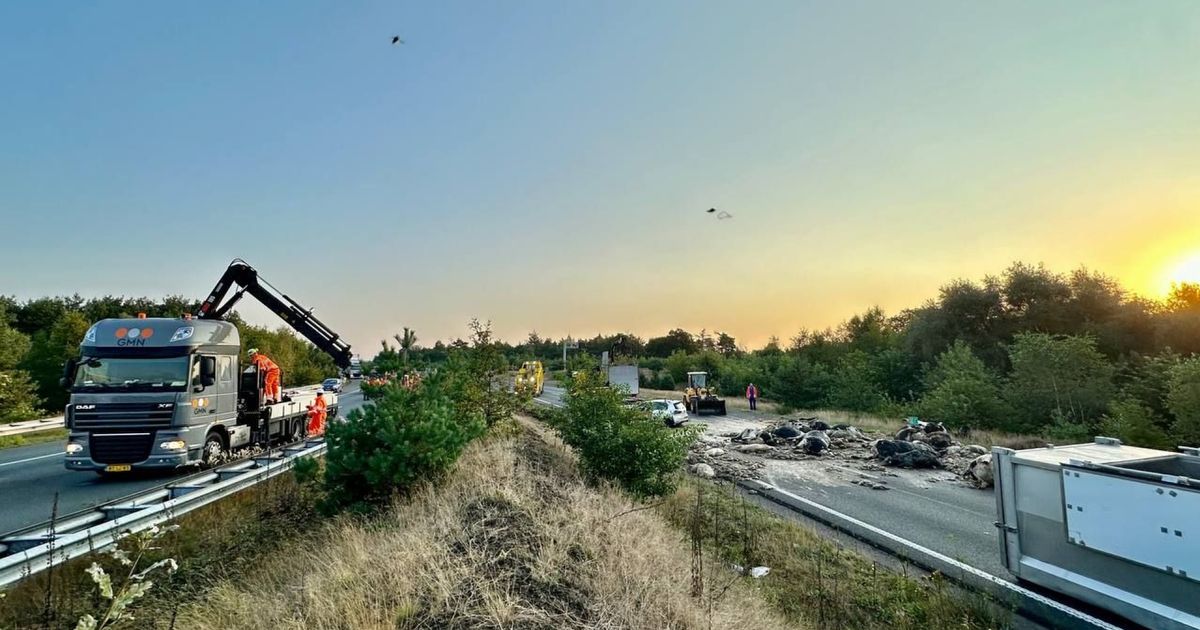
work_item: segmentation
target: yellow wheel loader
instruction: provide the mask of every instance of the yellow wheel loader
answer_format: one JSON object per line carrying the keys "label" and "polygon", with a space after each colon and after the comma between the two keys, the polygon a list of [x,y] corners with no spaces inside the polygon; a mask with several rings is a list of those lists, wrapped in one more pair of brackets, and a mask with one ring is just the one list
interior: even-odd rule
{"label": "yellow wheel loader", "polygon": [[697,415],[701,415],[705,413],[713,413],[717,415],[726,415],[726,401],[715,394],[707,385],[708,372],[688,372],[687,377],[687,386],[685,390],[685,402],[689,411]]}
{"label": "yellow wheel loader", "polygon": [[514,389],[519,393],[528,393],[535,397],[540,396],[544,390],[544,370],[541,361],[525,361],[518,370],[514,383]]}

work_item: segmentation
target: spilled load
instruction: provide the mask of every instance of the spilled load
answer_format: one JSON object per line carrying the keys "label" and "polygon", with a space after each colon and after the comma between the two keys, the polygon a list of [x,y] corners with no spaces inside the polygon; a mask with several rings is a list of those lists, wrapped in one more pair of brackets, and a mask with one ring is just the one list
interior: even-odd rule
{"label": "spilled load", "polygon": [[[856,465],[865,470],[880,471],[885,467],[912,469],[949,470],[968,485],[978,488],[989,488],[992,482],[990,457],[982,446],[960,444],[941,423],[919,421],[912,417],[895,434],[879,434],[845,423],[831,424],[816,417],[785,418],[761,428],[755,427],[704,437],[703,448],[693,452],[716,449],[724,454],[780,460],[841,460],[841,465]],[[882,489],[876,484],[865,484],[876,489]]]}

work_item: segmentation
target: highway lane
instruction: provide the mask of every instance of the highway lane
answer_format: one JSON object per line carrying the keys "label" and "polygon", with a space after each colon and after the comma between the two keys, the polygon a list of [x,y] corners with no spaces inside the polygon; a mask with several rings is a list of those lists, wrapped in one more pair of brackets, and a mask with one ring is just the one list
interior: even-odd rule
{"label": "highway lane", "polygon": [[[777,487],[858,519],[1004,579],[1012,579],[1000,563],[997,533],[995,527],[995,499],[992,490],[976,490],[945,479],[950,475],[944,471],[905,471],[897,477],[879,477],[892,489],[881,492],[846,482],[864,473],[850,468],[831,472],[832,461],[804,462],[765,460],[767,464],[763,480]],[[766,423],[746,412],[735,412],[725,417],[707,416],[701,419],[693,416],[693,422],[706,424],[713,433],[737,431],[747,427],[761,427]],[[564,389],[547,386],[541,399],[549,404],[560,405]]]}
{"label": "highway lane", "polygon": [[[138,473],[128,476],[102,478],[94,474],[66,470],[63,463],[65,440],[0,450],[0,519],[0,534],[48,520],[52,512],[55,495],[58,494],[58,514],[64,515],[116,499],[149,488],[161,485],[173,478],[195,471],[191,469],[182,472]],[[339,415],[344,416],[364,403],[356,382],[351,381],[339,399]]]}

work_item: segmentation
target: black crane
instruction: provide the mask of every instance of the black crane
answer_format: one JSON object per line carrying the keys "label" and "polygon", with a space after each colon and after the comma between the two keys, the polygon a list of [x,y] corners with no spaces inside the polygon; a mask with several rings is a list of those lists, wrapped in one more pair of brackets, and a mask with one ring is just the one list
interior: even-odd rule
{"label": "black crane", "polygon": [[[326,325],[312,315],[312,309],[305,309],[294,300],[259,278],[259,273],[242,259],[234,259],[201,306],[198,315],[199,319],[222,319],[242,297],[245,293],[249,293],[317,347],[331,356],[341,369],[346,370],[351,366],[351,347]],[[228,301],[224,300],[234,284],[240,287]]]}

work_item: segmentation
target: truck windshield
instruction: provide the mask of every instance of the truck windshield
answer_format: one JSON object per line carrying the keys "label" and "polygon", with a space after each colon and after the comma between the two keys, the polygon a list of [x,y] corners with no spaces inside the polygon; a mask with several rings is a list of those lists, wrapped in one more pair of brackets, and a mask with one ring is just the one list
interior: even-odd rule
{"label": "truck windshield", "polygon": [[112,358],[90,359],[79,362],[74,383],[74,390],[81,391],[101,389],[174,390],[182,389],[188,384],[189,358],[185,356],[168,358]]}

